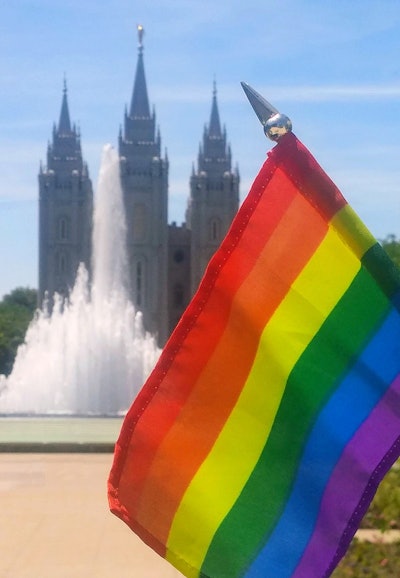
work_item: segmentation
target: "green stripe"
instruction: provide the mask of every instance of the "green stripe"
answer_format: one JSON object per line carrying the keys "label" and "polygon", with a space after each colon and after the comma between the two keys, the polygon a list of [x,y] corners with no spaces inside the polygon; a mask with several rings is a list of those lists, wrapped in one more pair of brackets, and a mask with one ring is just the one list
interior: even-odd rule
{"label": "green stripe", "polygon": [[330,223],[342,240],[359,259],[374,245],[376,244],[376,240],[349,204],[347,204],[335,214]]}
{"label": "green stripe", "polygon": [[[288,496],[308,434],[321,409],[339,380],[374,331],[389,307],[388,300],[365,269],[361,268],[354,280],[301,357],[291,373],[273,428],[259,460],[253,472],[236,503],[217,531],[208,551],[201,570],[207,576],[240,576],[253,559],[278,520]],[[228,570],[221,570],[221,560],[230,561]]]}
{"label": "green stripe", "polygon": [[[400,305],[398,295],[400,291],[400,272],[396,265],[389,257],[380,244],[376,242],[364,255],[361,259],[362,263],[375,279],[380,286],[383,292],[392,300],[394,305],[400,312]],[[393,299],[395,297],[398,299]]]}

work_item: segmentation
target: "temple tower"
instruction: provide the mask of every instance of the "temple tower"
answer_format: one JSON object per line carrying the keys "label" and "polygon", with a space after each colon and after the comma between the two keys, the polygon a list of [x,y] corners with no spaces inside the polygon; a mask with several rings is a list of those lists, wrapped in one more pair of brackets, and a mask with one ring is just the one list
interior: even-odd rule
{"label": "temple tower", "polygon": [[[157,336],[159,346],[164,345],[196,290],[209,260],[222,241],[238,209],[239,203],[239,172],[232,169],[232,161],[225,128],[221,128],[215,81],[213,86],[210,121],[205,127],[196,165],[192,170],[186,220],[182,225],[168,224],[168,176],[169,164],[166,152],[162,157],[160,132],[157,126],[155,113],[150,108],[144,67],[143,28],[138,26],[138,55],[130,105],[126,110],[118,141],[120,175],[126,213],[129,278],[131,297],[136,309],[142,312],[145,329]],[[74,283],[79,263],[84,262],[90,271],[93,195],[87,168],[82,158],[79,132],[71,125],[68,104],[67,89],[64,85],[59,123],[53,130],[52,141],[48,146],[46,167],[41,166],[39,177],[39,296],[41,302],[47,290],[50,296],[56,291],[67,296]]]}
{"label": "temple tower", "polygon": [[207,265],[210,259],[226,234],[239,206],[239,185],[240,179],[238,169],[232,170],[231,150],[227,143],[226,130],[221,128],[217,99],[217,91],[214,83],[210,121],[209,125],[204,128],[203,139],[198,156],[197,170],[193,169],[190,181],[190,195],[186,215],[187,226],[191,231],[191,293],[195,292]]}
{"label": "temple tower", "polygon": [[75,126],[71,126],[68,103],[66,82],[64,81],[62,103],[58,126],[53,126],[52,142],[48,144],[47,157],[47,166],[41,166],[39,173],[39,301],[41,305],[46,292],[50,300],[55,292],[67,297],[74,284],[78,267],[82,261],[90,271],[91,240],[93,197],[92,186],[87,167],[82,158],[80,135]]}
{"label": "temple tower", "polygon": [[129,260],[132,297],[135,307],[143,313],[144,326],[150,332],[157,335],[159,344],[163,345],[168,335],[167,307],[168,211],[168,158],[161,156],[161,142],[159,130],[156,130],[156,119],[154,111],[150,112],[143,58],[143,28],[139,25],[138,30],[139,43],[137,64],[132,96],[129,111],[125,111],[124,124],[119,136],[120,171],[126,211],[128,238],[127,243]]}

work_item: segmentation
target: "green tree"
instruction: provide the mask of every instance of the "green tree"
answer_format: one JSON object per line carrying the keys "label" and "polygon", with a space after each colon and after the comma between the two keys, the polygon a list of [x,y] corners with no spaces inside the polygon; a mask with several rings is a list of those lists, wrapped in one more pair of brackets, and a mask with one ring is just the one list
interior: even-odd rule
{"label": "green tree", "polygon": [[390,233],[385,239],[381,240],[381,244],[387,253],[396,264],[400,267],[400,240],[396,238],[396,236]]}
{"label": "green tree", "polygon": [[9,294],[6,295],[0,303],[0,374],[8,375],[11,372],[18,346],[23,343],[26,331],[37,307],[37,291],[33,289],[18,287]]}

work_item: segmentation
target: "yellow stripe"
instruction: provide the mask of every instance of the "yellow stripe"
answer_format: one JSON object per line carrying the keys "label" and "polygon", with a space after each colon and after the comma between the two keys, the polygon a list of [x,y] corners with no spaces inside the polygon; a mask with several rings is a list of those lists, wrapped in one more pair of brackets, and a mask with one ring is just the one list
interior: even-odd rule
{"label": "yellow stripe", "polygon": [[[235,502],[258,460],[269,434],[284,391],[288,376],[301,355],[340,298],[347,289],[360,267],[360,263],[332,228],[327,235],[292,286],[287,295],[263,331],[254,363],[239,399],[211,451],[187,489],[174,518],[167,543],[167,559],[179,568],[183,551],[186,561],[194,568],[200,568],[215,532]],[[190,578],[197,578],[198,572],[194,570],[192,574],[185,574]]]}
{"label": "yellow stripe", "polygon": [[372,247],[377,241],[351,207],[351,206],[347,204],[341,210],[336,213],[331,222],[331,226],[336,230],[343,240],[360,259],[366,251]]}

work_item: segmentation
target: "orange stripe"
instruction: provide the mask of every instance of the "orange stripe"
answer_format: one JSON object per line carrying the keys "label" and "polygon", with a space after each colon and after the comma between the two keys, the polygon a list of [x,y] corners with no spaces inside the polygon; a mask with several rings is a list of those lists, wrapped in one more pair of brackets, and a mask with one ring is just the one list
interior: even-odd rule
{"label": "orange stripe", "polygon": [[[327,231],[327,224],[302,196],[298,194],[281,220],[272,237],[268,240],[255,265],[237,292],[234,298],[234,314],[230,316],[223,334],[172,428],[162,442],[155,457],[143,491],[140,508],[137,515],[138,522],[146,527],[161,542],[166,541],[174,514],[189,483],[210,450],[234,407],[252,365],[259,342],[259,337],[269,319],[287,292],[291,285],[319,244]],[[168,497],[159,490],[168,478]],[[201,433],[199,437],[198,423],[202,424]],[[291,231],[289,245],[287,231]],[[177,380],[182,380],[182,375],[176,375]]]}

